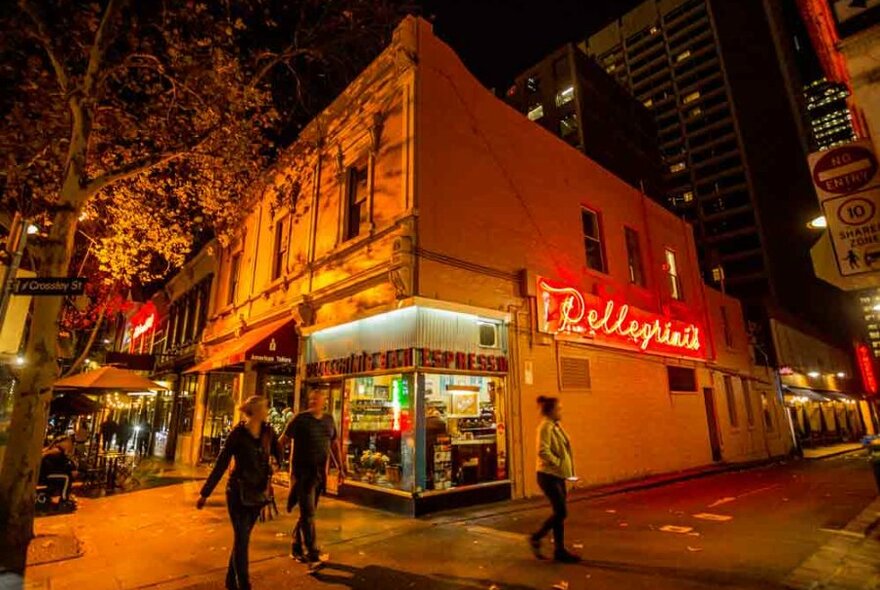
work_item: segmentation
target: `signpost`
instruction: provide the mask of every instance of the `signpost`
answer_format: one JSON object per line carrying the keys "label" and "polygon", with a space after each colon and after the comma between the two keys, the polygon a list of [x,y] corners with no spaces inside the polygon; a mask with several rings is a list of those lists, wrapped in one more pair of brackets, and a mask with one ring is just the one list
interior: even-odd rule
{"label": "signpost", "polygon": [[56,296],[79,295],[84,293],[86,278],[82,277],[36,277],[32,278],[18,278],[13,281],[12,295],[41,296]]}
{"label": "signpost", "polygon": [[880,271],[880,173],[880,168],[871,140],[864,140],[810,155],[810,166],[813,180],[827,223],[829,235],[840,275],[845,277]]}

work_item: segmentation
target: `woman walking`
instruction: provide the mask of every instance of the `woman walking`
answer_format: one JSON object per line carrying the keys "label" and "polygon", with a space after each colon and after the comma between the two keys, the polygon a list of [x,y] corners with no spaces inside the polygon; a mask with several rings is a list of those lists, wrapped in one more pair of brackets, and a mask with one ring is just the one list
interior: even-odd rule
{"label": "woman walking", "polygon": [[540,396],[537,400],[542,417],[537,433],[538,460],[537,473],[537,480],[541,489],[550,502],[553,512],[538,531],[531,536],[529,542],[531,548],[537,559],[544,559],[541,549],[541,540],[552,530],[554,541],[554,560],[565,563],[574,563],[580,561],[580,557],[568,551],[564,544],[564,522],[567,516],[566,498],[568,481],[576,481],[573,457],[569,439],[561,425],[561,405],[558,398]]}
{"label": "woman walking", "polygon": [[234,457],[235,461],[226,487],[227,507],[234,534],[234,538],[225,583],[227,590],[250,590],[248,567],[248,550],[250,535],[263,507],[272,500],[270,456],[274,456],[277,462],[281,463],[281,452],[276,433],[265,421],[268,415],[267,403],[264,397],[254,396],[246,400],[240,408],[244,420],[231,431],[225,442],[212,471],[201,491],[196,507],[201,509],[229,466],[230,460]]}

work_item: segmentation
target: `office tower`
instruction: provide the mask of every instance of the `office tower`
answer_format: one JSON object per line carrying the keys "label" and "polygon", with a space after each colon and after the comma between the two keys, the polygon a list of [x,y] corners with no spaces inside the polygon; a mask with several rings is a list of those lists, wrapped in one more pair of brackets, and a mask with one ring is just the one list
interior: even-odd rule
{"label": "office tower", "polygon": [[815,81],[808,85],[804,90],[807,112],[811,128],[812,150],[824,150],[854,140],[855,134],[853,127],[852,116],[847,103],[847,98],[851,95],[848,89],[844,84],[829,81],[823,78]]}

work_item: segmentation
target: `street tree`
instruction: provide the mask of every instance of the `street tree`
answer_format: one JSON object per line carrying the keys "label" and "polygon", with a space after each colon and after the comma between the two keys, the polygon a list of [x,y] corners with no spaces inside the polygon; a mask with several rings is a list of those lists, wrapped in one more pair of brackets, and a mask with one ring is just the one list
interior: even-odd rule
{"label": "street tree", "polygon": [[[38,0],[20,0],[0,6],[0,191],[5,214],[18,213],[42,230],[29,244],[29,254],[38,277],[68,277],[81,223],[88,223],[101,273],[120,284],[157,279],[181,266],[199,233],[209,230],[223,245],[232,233],[248,199],[283,145],[374,56],[407,6],[399,0],[157,0],[153,2]],[[0,570],[22,575],[33,530],[33,499],[53,382],[58,378],[57,342],[64,309],[61,297],[35,297],[0,475]]]}

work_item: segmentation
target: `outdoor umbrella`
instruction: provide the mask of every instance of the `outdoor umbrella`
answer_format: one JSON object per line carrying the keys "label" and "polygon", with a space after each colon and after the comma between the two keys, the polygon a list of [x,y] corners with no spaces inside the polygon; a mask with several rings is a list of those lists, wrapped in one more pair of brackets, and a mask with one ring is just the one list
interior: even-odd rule
{"label": "outdoor umbrella", "polygon": [[70,416],[79,415],[87,415],[96,413],[102,408],[100,404],[83,395],[69,395],[63,394],[56,397],[51,401],[50,408],[50,412],[53,414]]}
{"label": "outdoor umbrella", "polygon": [[56,381],[53,387],[56,391],[61,390],[75,390],[95,392],[145,392],[153,390],[162,390],[166,388],[132,371],[109,366],[105,366],[98,369],[75,375]]}

